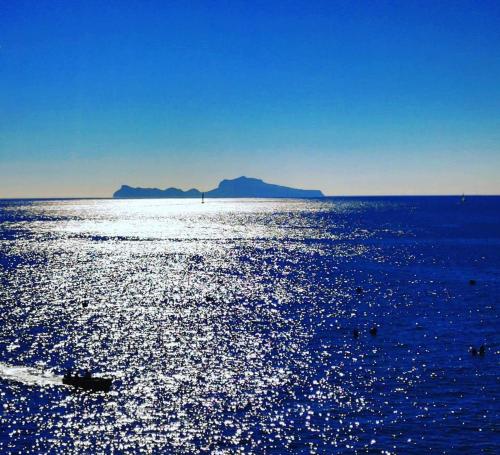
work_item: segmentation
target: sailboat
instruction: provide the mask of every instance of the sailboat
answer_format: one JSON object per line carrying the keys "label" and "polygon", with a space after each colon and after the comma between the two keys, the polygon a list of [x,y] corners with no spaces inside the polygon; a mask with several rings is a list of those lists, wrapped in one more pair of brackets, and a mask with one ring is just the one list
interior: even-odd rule
{"label": "sailboat", "polygon": [[465,200],[465,194],[463,193],[461,198],[461,202],[462,204],[465,203],[466,198]]}
{"label": "sailboat", "polygon": [[201,201],[203,205],[204,201],[204,193],[202,193],[202,201]]}

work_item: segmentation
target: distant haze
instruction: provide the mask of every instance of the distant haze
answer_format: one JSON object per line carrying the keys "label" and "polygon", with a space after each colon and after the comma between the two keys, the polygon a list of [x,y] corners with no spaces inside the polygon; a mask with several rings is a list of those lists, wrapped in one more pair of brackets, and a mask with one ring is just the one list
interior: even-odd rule
{"label": "distant haze", "polygon": [[318,189],[327,195],[421,194],[500,194],[500,5],[498,1],[350,2],[339,1],[253,2],[73,1],[3,1],[0,17],[0,197],[32,197],[109,196],[124,183],[132,186],[210,190],[225,178],[251,175],[283,186]]}

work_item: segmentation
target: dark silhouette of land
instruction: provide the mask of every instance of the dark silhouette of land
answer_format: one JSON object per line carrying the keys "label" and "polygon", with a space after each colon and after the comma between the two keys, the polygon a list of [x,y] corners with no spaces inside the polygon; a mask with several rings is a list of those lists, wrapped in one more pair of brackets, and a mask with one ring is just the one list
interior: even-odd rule
{"label": "dark silhouette of land", "polygon": [[[243,176],[232,180],[224,180],[219,183],[218,187],[210,191],[204,192],[205,198],[313,198],[324,197],[324,194],[319,190],[310,190],[298,189],[277,185],[267,183],[259,179],[253,178],[248,178]],[[164,190],[153,188],[134,188],[124,184],[120,189],[113,194],[113,198],[202,198],[202,192],[196,189],[192,189],[185,191],[175,188],[168,188]]]}

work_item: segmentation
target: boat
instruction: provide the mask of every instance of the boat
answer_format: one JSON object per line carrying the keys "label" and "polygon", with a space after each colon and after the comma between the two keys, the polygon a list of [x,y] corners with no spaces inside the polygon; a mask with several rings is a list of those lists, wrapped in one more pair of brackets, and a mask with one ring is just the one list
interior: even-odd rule
{"label": "boat", "polygon": [[112,383],[112,379],[107,378],[93,377],[88,375],[84,376],[73,376],[65,374],[62,381],[64,385],[68,385],[90,391],[100,391],[107,392],[110,390]]}

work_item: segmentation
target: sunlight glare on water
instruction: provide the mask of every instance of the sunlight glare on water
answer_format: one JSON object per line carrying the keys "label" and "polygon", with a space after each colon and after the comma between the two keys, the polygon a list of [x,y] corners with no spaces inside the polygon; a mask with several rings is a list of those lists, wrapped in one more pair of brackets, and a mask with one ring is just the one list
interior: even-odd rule
{"label": "sunlight glare on water", "polygon": [[[326,199],[321,201],[289,200],[165,200],[0,201],[1,286],[0,291],[0,390],[3,406],[0,416],[0,451],[45,452],[181,452],[327,453],[369,449],[404,453],[436,447],[435,433],[450,434],[458,427],[465,431],[449,444],[469,447],[478,436],[487,448],[493,437],[498,391],[495,364],[498,348],[493,293],[498,290],[499,244],[498,216],[494,216],[499,201],[493,200],[488,217],[471,253],[467,242],[449,247],[450,236],[469,238],[464,216],[453,202],[438,202],[430,210],[415,199]],[[58,383],[67,368],[115,378],[110,394],[77,393]],[[483,359],[470,359],[468,343],[487,342],[490,354]],[[447,228],[435,222],[445,209],[450,211]],[[471,272],[482,284],[473,289],[466,284]],[[376,337],[368,333],[373,325],[380,327]],[[359,328],[361,337],[353,339],[353,328]],[[474,413],[479,402],[481,414]]]}

